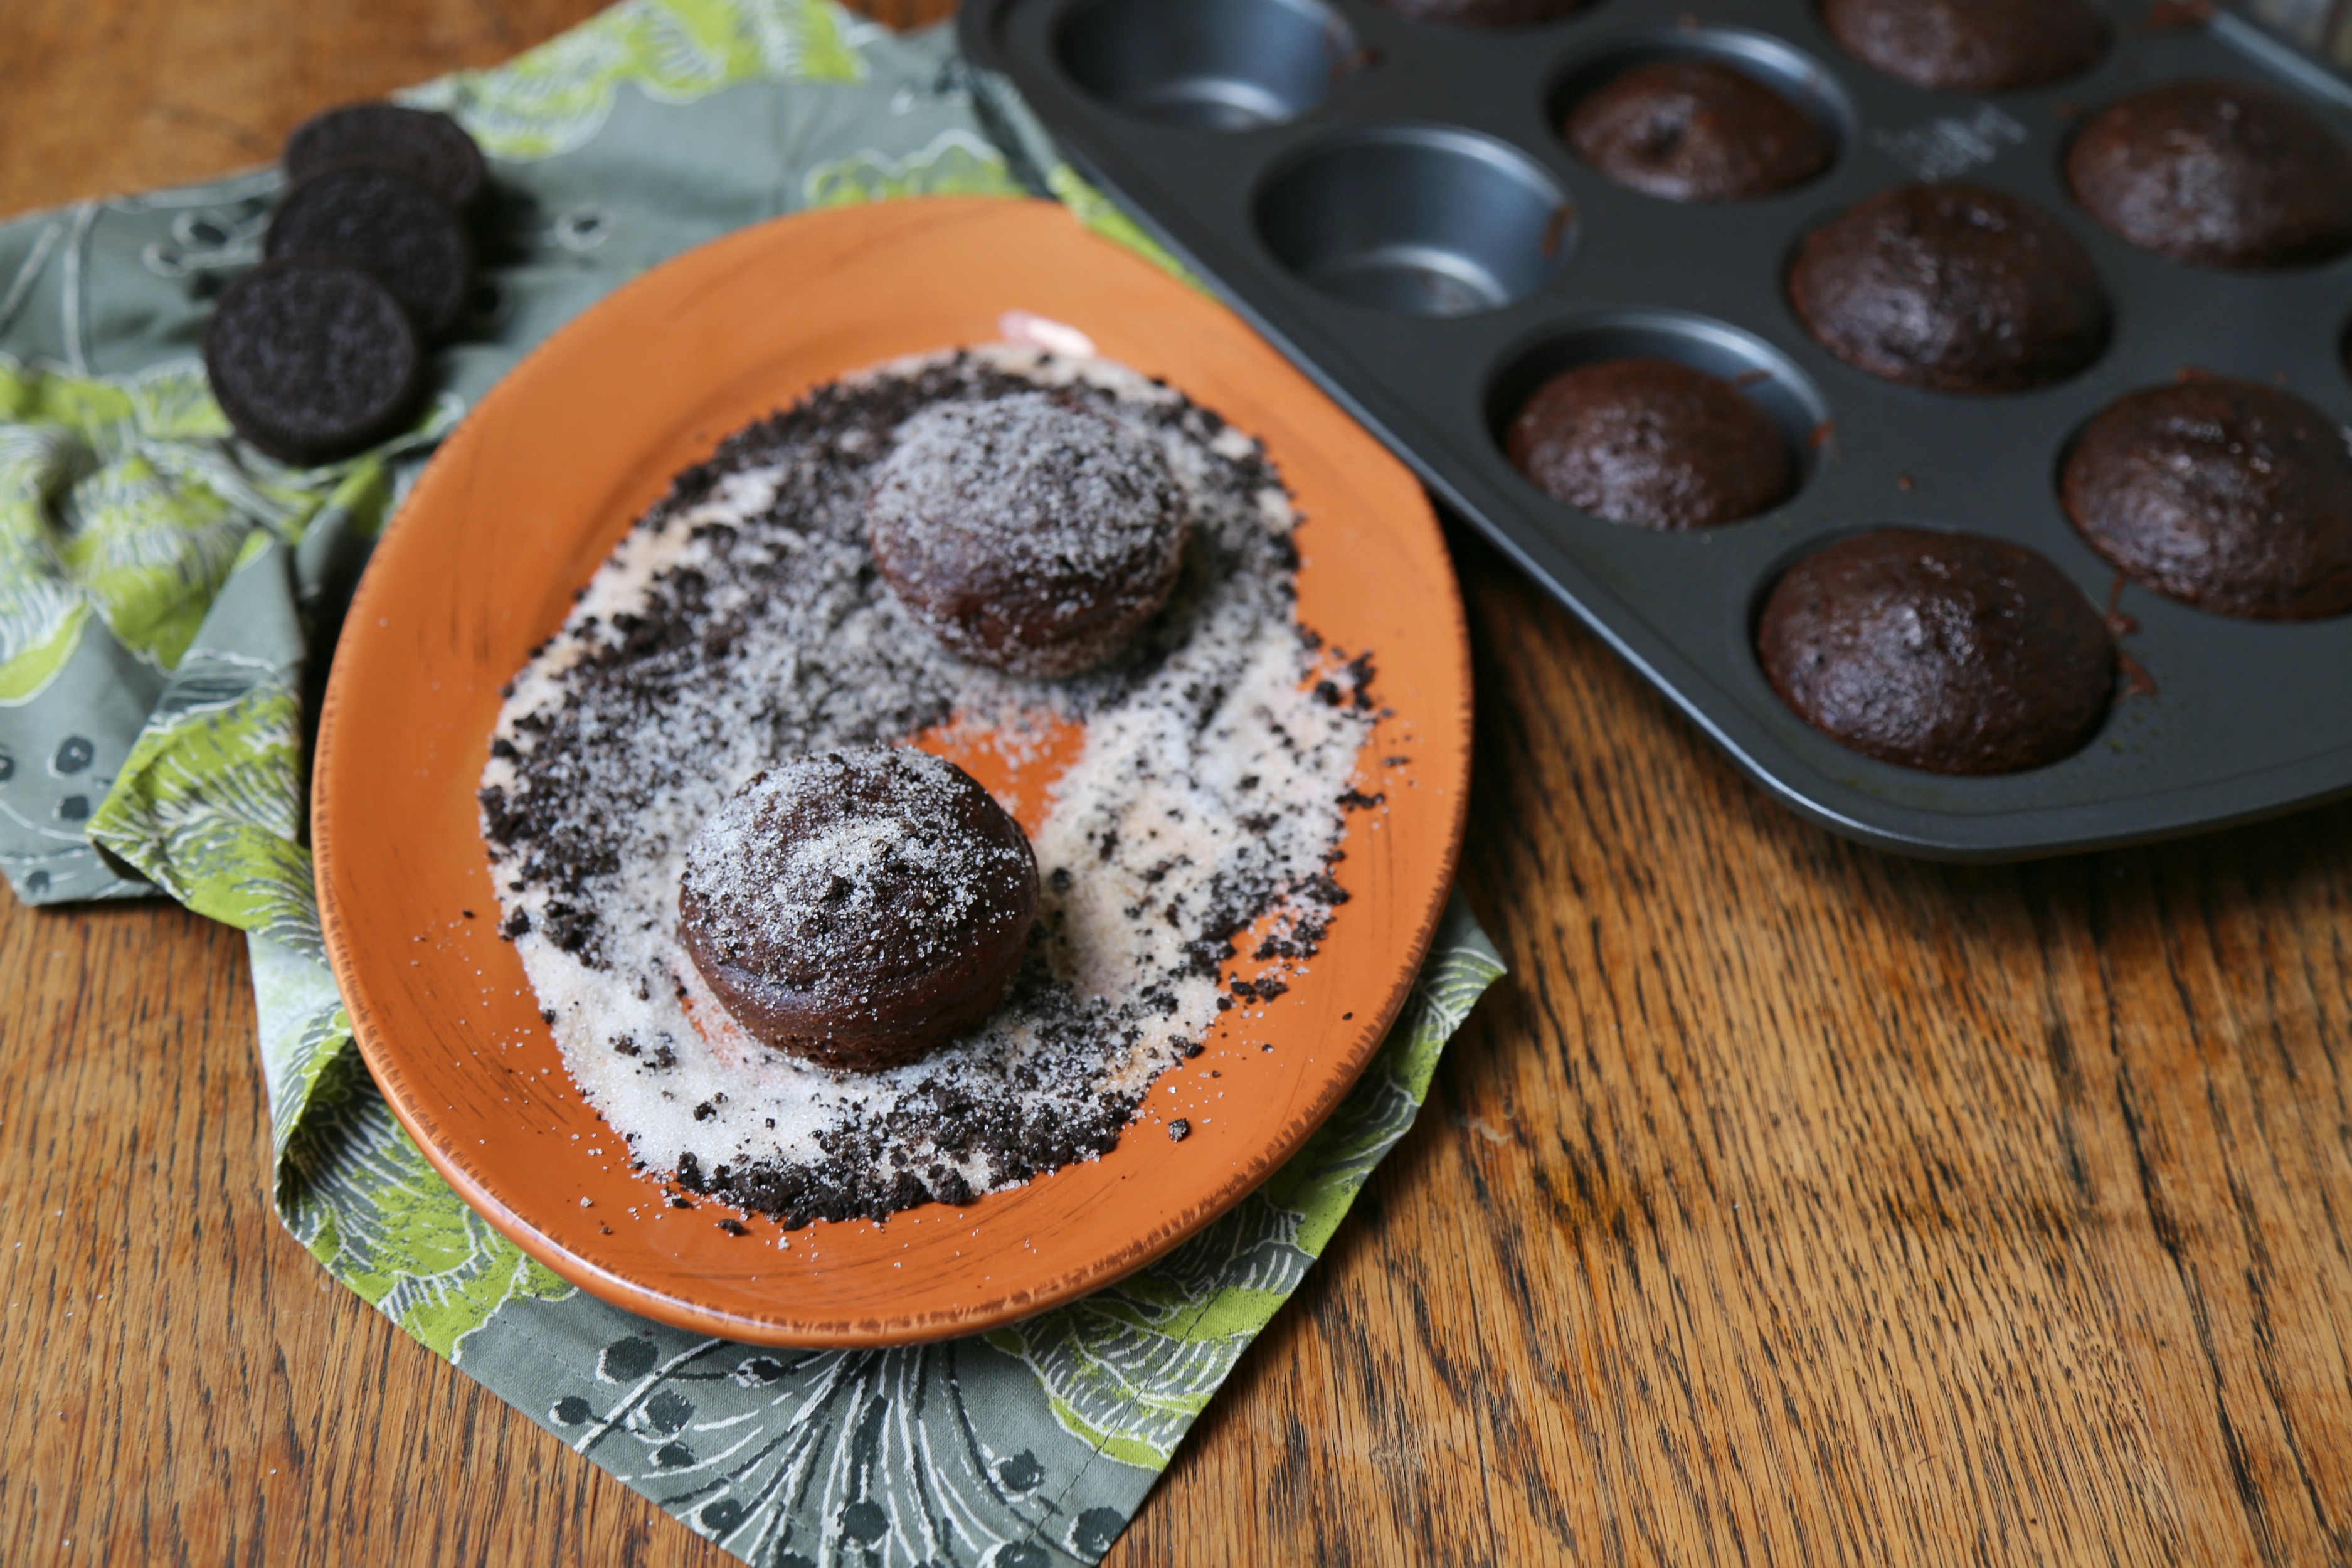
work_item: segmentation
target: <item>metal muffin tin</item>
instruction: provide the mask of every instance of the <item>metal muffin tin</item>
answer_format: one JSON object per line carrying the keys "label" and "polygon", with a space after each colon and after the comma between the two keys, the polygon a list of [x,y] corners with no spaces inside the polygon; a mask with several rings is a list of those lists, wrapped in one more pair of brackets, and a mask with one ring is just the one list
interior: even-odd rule
{"label": "metal muffin tin", "polygon": [[[2343,354],[2352,259],[2277,275],[2202,271],[2134,249],[2089,221],[2063,187],[2063,152],[2083,116],[2146,84],[2189,75],[2252,79],[2288,92],[2351,136],[2347,84],[2242,19],[2151,31],[2144,2],[2109,5],[2111,45],[2090,72],[2048,88],[1984,97],[1918,90],[1843,55],[1805,0],[1603,0],[1559,24],[1497,33],[1418,25],[1366,0],[968,0],[959,24],[968,56],[1012,79],[1075,160],[1417,471],[1435,494],[1556,595],[1782,803],[1837,832],[1904,853],[1956,859],[2011,859],[2163,837],[2275,813],[2352,790],[2352,616],[2300,625],[2230,620],[2126,584],[2122,647],[2157,689],[2119,697],[2100,735],[2073,759],[2018,775],[1952,779],[1869,761],[1809,728],[1780,702],[1759,672],[1750,637],[1759,600],[1786,564],[1837,535],[1892,523],[1984,532],[2041,550],[2104,606],[2117,575],[2069,526],[2055,479],[2072,436],[2115,398],[2192,367],[2283,384],[2340,419],[2352,413]],[[2116,310],[2110,346],[2088,371],[2053,388],[1993,398],[1934,394],[1878,380],[1833,358],[1796,321],[1783,279],[1802,236],[1874,191],[1918,178],[1967,178],[2027,197],[2067,224],[2094,256]],[[1798,495],[1764,517],[1714,530],[1669,534],[1615,525],[1550,500],[1506,461],[1497,435],[1541,378],[1577,361],[1657,353],[1736,379],[1784,427],[1806,473]],[[1840,151],[1823,176],[1776,197],[1717,205],[1671,204],[1614,184],[1580,162],[1557,131],[1575,96],[1635,60],[1676,53],[1723,57],[1777,85],[1831,128]]]}

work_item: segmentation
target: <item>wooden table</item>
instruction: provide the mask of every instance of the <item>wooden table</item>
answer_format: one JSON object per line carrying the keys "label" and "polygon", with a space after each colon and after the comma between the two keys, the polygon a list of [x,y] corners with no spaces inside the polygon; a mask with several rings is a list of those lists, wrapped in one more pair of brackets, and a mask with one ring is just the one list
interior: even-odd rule
{"label": "wooden table", "polygon": [[[1515,968],[1451,1050],[1422,1123],[1371,1184],[1324,1263],[1248,1357],[1119,1547],[1118,1563],[2038,1561],[2352,1563],[2352,806],[2165,847],[1983,870],[1906,863],[1838,842],[1772,807],[1591,638],[1474,542],[1459,551],[1476,637],[1480,747],[1465,886]],[[0,1558],[12,1562],[721,1563],[730,1561],[548,1437],[327,1279],[267,1206],[267,1123],[240,936],[163,905],[29,914],[0,899]],[[315,107],[508,55],[588,13],[589,0],[12,0],[0,9],[0,211],[205,174],[269,156],[285,130]]]}

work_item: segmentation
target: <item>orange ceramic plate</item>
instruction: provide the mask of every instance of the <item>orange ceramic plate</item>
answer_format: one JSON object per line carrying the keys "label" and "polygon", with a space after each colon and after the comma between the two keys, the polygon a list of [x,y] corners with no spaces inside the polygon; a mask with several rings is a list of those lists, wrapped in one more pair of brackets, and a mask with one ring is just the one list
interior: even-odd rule
{"label": "orange ceramic plate", "polygon": [[[319,883],[328,948],[365,1058],[395,1111],[436,1168],[489,1222],[563,1277],[623,1307],[689,1330],[778,1345],[876,1346],[975,1331],[1077,1297],[1149,1261],[1228,1209],[1288,1157],[1344,1096],[1402,1003],[1439,920],[1463,829],[1470,720],[1466,639],[1457,590],[1431,509],[1409,473],[1236,318],[1043,203],[958,199],[883,203],[782,218],[706,245],[620,289],[549,341],[488,395],[436,457],[378,549],[347,624],[322,713],[313,803]],[[1339,879],[1352,895],[1308,972],[1270,1005],[1223,1015],[1205,1050],[1154,1088],[1150,1121],[1188,1116],[1196,1131],[1181,1143],[1139,1127],[1108,1154],[971,1204],[782,1232],[764,1219],[734,1236],[717,1205],[667,1210],[567,1077],[515,953],[495,936],[497,905],[474,801],[499,692],[635,519],[720,437],[822,383],[895,356],[992,340],[1011,310],[1075,325],[1106,355],[1163,379],[1262,440],[1299,500],[1300,617],[1340,647],[1374,652],[1384,715],[1363,750],[1357,782],[1388,804],[1350,816]]]}

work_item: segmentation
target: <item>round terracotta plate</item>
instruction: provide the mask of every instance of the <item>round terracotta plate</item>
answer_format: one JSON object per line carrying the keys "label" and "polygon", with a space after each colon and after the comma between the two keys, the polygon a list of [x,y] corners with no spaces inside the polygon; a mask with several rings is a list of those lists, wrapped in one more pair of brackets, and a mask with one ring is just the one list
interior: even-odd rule
{"label": "round terracotta plate", "polygon": [[[366,1059],[394,1109],[434,1164],[489,1222],[563,1277],[620,1306],[684,1328],[755,1342],[831,1347],[903,1343],[982,1330],[1075,1298],[1149,1261],[1233,1205],[1296,1150],[1350,1087],[1403,999],[1441,914],[1463,827],[1470,721],[1466,639],[1457,589],[1429,503],[1406,470],[1232,314],[1041,203],[945,198],[852,206],[779,219],[703,246],[621,289],[550,340],[487,396],[435,458],[377,551],[347,622],[323,710],[312,803],[319,889],[330,956]],[[1274,1003],[1224,1014],[1205,1051],[1156,1085],[1146,1118],[1109,1154],[972,1203],[785,1232],[709,1203],[672,1209],[572,1087],[513,951],[503,942],[474,796],[504,683],[638,515],[723,436],[840,374],[901,355],[996,339],[1013,310],[1076,327],[1107,356],[1163,379],[1263,441],[1300,502],[1300,618],[1339,647],[1373,652],[1383,715],[1360,757],[1356,785],[1386,804],[1351,814],[1339,879],[1351,894],[1310,969]],[[1180,1143],[1161,1125],[1181,1115],[1195,1131]]]}

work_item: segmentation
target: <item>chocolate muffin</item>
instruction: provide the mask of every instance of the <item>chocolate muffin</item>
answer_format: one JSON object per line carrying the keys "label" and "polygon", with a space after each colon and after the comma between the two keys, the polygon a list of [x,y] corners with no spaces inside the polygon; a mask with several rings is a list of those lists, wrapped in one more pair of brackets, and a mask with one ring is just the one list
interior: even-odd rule
{"label": "chocolate muffin", "polygon": [[1444,26],[1477,28],[1501,28],[1531,26],[1561,19],[1583,9],[1591,0],[1380,0],[1388,8],[1414,21]]}
{"label": "chocolate muffin", "polygon": [[2062,496],[2069,516],[2092,546],[2135,581],[2179,600],[2218,614],[2268,620],[2310,620],[2352,611],[2352,463],[2344,429],[2315,406],[2273,385],[2219,377],[2201,377],[2128,394],[2093,419],[2074,443],[2063,469]]}
{"label": "chocolate muffin", "polygon": [[1115,658],[1165,603],[1178,578],[1190,521],[1182,495],[1155,439],[1076,398],[1041,392],[933,405],[899,426],[895,448],[880,465],[867,508],[867,537],[882,575],[904,604],[959,656],[1022,676],[1062,679]]}
{"label": "chocolate muffin", "polygon": [[2040,553],[2000,540],[1904,528],[1886,528],[1837,542],[1802,559],[1783,575],[1768,597],[1758,632],[1759,658],[1773,689],[1805,721],[1853,750],[1884,761],[1945,774],[1995,775],[2045,765],[2077,752],[2095,733],[2111,701],[2116,666],[2116,648],[2104,619],[2074,584]]}
{"label": "chocolate muffin", "polygon": [[1919,88],[1988,93],[2043,84],[2079,73],[2095,62],[2105,43],[2105,26],[2089,0],[1822,0],[1822,14],[1827,28],[1848,53],[1881,72]]}
{"label": "chocolate muffin", "polygon": [[1659,359],[1631,358],[1579,365],[1548,380],[1528,401],[1511,425],[1505,446],[1511,461],[1553,498],[1612,521],[1663,530],[1705,528],[1752,517],[1787,500],[1796,488],[1796,467],[1782,432],[1760,409],[1724,381],[1685,365]]}
{"label": "chocolate muffin", "polygon": [[2096,222],[2132,245],[2182,262],[2229,269],[2266,269],[2320,263],[2352,247],[2352,153],[2313,114],[2276,92],[2238,82],[2188,80],[2165,83],[2116,101],[2085,123],[2068,149],[2064,170],[2074,195]]}
{"label": "chocolate muffin", "polygon": [[1039,901],[1037,868],[1024,831],[971,777],[950,763],[911,748],[873,747],[806,756],[756,775],[711,816],[688,847],[679,893],[679,937],[703,977],[736,1021],[762,1042],[837,1069],[874,1070],[908,1063],[983,1022],[1003,999],[1021,962]]}
{"label": "chocolate muffin", "polygon": [[1867,198],[1805,238],[1790,278],[1790,299],[1805,325],[1831,352],[1865,372],[1894,381],[1940,391],[1989,394],[2027,390],[2071,376],[2095,360],[2106,339],[2110,313],[2105,291],[2087,252],[2056,219],[2032,205],[2000,192],[1963,184],[1922,184],[1894,188]]}
{"label": "chocolate muffin", "polygon": [[1577,103],[1562,132],[1580,156],[1614,182],[1658,197],[1685,202],[1713,202],[1758,197],[1786,189],[1819,174],[1832,158],[1831,139],[1812,117],[1754,78],[1717,60],[1684,58],[1656,60],[1628,69]]}

